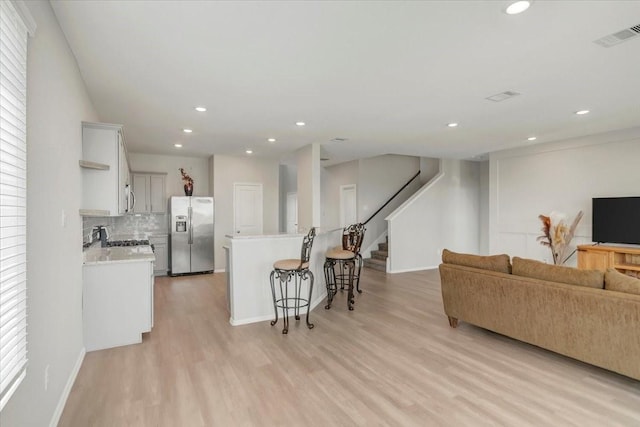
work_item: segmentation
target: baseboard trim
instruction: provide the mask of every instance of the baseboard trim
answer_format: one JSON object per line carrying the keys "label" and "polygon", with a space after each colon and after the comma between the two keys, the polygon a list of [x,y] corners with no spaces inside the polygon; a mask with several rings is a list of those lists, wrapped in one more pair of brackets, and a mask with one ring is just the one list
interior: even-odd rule
{"label": "baseboard trim", "polygon": [[86,352],[85,348],[82,347],[79,354],[75,364],[70,374],[66,384],[61,395],[53,415],[50,423],[50,427],[56,427],[59,422],[68,398],[71,390],[75,382],[77,376],[82,365]]}
{"label": "baseboard trim", "polygon": [[[274,314],[269,314],[267,315],[259,316],[237,320],[232,317],[229,318],[229,323],[233,326],[238,326],[248,324],[261,322],[274,319]],[[312,300],[310,310],[313,310],[317,306],[325,299],[327,295],[325,289],[324,292],[321,292],[316,299]]]}
{"label": "baseboard trim", "polygon": [[233,326],[238,326],[248,324],[261,322],[269,320],[273,320],[273,315],[265,315],[263,316],[259,316],[248,318],[236,320],[232,317],[229,318],[229,323]]}
{"label": "baseboard trim", "polygon": [[388,270],[387,273],[395,274],[396,273],[400,273],[411,272],[427,270],[437,269],[439,267],[437,266],[423,266],[425,267],[420,267],[407,269],[395,270]]}
{"label": "baseboard trim", "polygon": [[226,269],[222,268],[224,269],[214,269],[214,273],[225,273],[226,271]]}
{"label": "baseboard trim", "polygon": [[326,299],[327,296],[326,287],[318,296],[314,301],[313,299],[310,309],[312,310]]}

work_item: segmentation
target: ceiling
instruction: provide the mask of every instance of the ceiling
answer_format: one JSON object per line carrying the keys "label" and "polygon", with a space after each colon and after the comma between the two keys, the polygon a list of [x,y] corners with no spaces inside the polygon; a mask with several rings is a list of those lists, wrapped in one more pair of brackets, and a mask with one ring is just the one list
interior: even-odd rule
{"label": "ceiling", "polygon": [[[203,1],[50,1],[72,50],[101,121],[124,124],[128,148],[131,152],[197,156],[216,154],[243,155],[250,148],[254,156],[284,158],[296,149],[311,143],[321,143],[329,164],[388,153],[436,157],[475,159],[496,150],[640,126],[640,36],[606,49],[592,41],[640,23],[640,1],[537,1],[523,14],[511,16],[503,12],[508,1],[378,1],[374,2],[284,1],[223,2]],[[521,94],[499,103],[484,98],[506,91],[515,91]],[[586,108],[592,113],[577,117],[573,112]],[[209,108],[204,114],[193,110],[199,104]],[[449,122],[459,122],[459,127],[447,128]],[[183,128],[193,128],[192,134],[182,133]],[[295,125],[296,121],[306,121],[304,128]]]}

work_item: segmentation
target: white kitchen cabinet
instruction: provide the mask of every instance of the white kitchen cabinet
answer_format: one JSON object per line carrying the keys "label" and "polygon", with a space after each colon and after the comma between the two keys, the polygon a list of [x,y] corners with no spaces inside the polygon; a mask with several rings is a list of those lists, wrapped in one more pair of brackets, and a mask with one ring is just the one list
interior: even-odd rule
{"label": "white kitchen cabinet", "polygon": [[135,194],[136,201],[133,211],[135,213],[165,213],[167,203],[166,194],[166,173],[152,173],[132,172],[133,190]]}
{"label": "white kitchen cabinet", "polygon": [[90,212],[104,216],[117,216],[122,215],[130,211],[132,202],[130,195],[130,176],[122,125],[82,122],[82,160],[79,164],[82,168],[82,206],[81,213]]}
{"label": "white kitchen cabinet", "polygon": [[159,276],[166,276],[168,272],[168,252],[169,254],[168,245],[168,235],[155,235],[149,237],[149,241],[154,247],[154,252],[156,260],[154,267],[154,275]]}
{"label": "white kitchen cabinet", "polygon": [[132,186],[135,197],[135,203],[133,209],[134,213],[149,213],[149,175],[143,174],[139,174],[134,172],[131,174],[132,178]]}
{"label": "white kitchen cabinet", "polygon": [[83,265],[83,324],[84,344],[87,351],[98,350],[142,342],[142,333],[151,331],[153,324],[153,262],[149,260],[130,262],[101,262]]}

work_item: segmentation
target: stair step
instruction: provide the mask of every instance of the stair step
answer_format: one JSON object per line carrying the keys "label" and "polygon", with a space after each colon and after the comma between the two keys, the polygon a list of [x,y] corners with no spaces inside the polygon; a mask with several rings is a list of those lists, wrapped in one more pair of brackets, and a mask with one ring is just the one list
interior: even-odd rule
{"label": "stair step", "polygon": [[388,257],[388,251],[377,250],[373,250],[372,252],[371,250],[371,258],[375,259],[384,260]]}
{"label": "stair step", "polygon": [[371,258],[366,258],[368,259],[364,259],[364,266],[370,268],[381,271],[386,272],[386,260],[383,260]]}
{"label": "stair step", "polygon": [[388,243],[379,243],[378,246],[380,251],[388,251]]}

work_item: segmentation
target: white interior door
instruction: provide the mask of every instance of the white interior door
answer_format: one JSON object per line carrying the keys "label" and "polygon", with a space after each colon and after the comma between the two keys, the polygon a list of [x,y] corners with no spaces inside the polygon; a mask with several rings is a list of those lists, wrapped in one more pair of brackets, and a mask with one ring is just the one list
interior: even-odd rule
{"label": "white interior door", "polygon": [[357,221],[357,209],[356,184],[340,185],[340,216],[341,226],[344,227],[351,224],[355,224]]}
{"label": "white interior door", "polygon": [[263,233],[263,194],[262,183],[234,183],[234,233],[246,235],[258,235]]}
{"label": "white interior door", "polygon": [[298,229],[298,214],[297,193],[293,192],[287,193],[286,208],[286,229],[287,233],[296,233]]}

